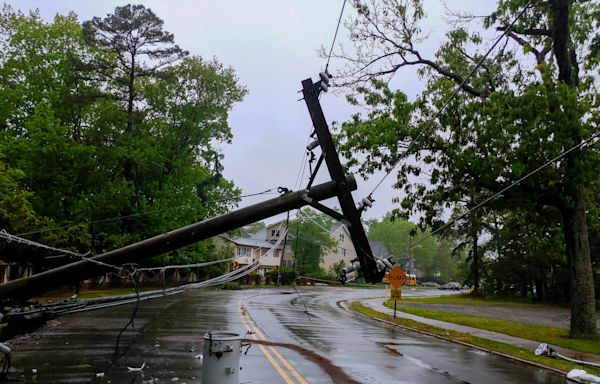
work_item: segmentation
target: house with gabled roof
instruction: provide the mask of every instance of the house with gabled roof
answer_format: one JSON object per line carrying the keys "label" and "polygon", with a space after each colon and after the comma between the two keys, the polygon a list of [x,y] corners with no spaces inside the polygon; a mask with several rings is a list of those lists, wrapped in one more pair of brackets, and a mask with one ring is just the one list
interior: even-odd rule
{"label": "house with gabled roof", "polygon": [[[231,240],[235,248],[235,255],[236,259],[232,266],[234,270],[240,266],[250,264],[260,259],[260,269],[264,272],[278,269],[280,265],[284,267],[293,265],[294,257],[290,244],[286,244],[284,253],[284,242],[280,241],[277,247],[272,254],[266,253],[285,235],[285,221],[280,221],[264,228],[253,234],[242,236]],[[340,222],[336,222],[331,227],[329,235],[336,244],[323,257],[319,266],[328,273],[337,264],[341,262],[345,266],[350,265],[357,257],[347,226]],[[397,260],[389,251],[381,241],[369,241],[374,258],[394,258],[407,273],[416,273],[413,258]]]}
{"label": "house with gabled roof", "polygon": [[346,225],[340,222],[337,222],[332,225],[330,232],[330,238],[336,242],[336,246],[328,251],[323,257],[319,266],[328,272],[333,266],[341,261],[346,265],[350,265],[352,260],[357,258],[357,256]]}
{"label": "house with gabled roof", "polygon": [[[232,269],[236,269],[241,266],[250,264],[258,260],[260,262],[259,271],[263,273],[278,269],[280,265],[287,266],[291,266],[293,262],[293,258],[290,245],[286,244],[284,252],[284,243],[282,237],[285,232],[285,227],[283,221],[271,225],[262,229],[255,233],[241,236],[231,240],[235,248],[234,255],[236,259],[232,265]],[[276,247],[273,252],[269,252],[275,245]]]}

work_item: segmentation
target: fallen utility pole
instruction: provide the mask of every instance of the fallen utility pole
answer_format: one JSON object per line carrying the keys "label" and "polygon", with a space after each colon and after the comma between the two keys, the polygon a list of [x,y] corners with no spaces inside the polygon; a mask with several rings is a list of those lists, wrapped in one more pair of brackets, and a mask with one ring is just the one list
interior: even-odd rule
{"label": "fallen utility pole", "polygon": [[[308,205],[307,197],[315,201],[319,201],[338,196],[338,184],[335,180],[307,189],[286,193],[282,196],[243,208],[153,237],[91,258],[93,260],[82,260],[28,277],[19,279],[0,285],[0,300],[15,299],[25,299],[65,285],[79,281],[111,270],[110,266],[100,265],[94,261],[116,266],[139,261],[172,251],[266,218]],[[353,191],[357,188],[356,183],[353,177],[348,177],[344,182],[345,186]]]}

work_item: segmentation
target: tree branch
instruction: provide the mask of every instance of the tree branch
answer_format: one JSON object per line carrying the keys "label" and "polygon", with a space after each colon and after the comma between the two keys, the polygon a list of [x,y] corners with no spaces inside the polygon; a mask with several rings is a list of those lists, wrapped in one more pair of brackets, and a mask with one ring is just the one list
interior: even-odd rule
{"label": "tree branch", "polygon": [[[552,31],[551,29],[529,28],[520,29],[516,27],[511,28],[511,33],[514,33],[513,32],[517,34],[531,36],[544,36],[551,37],[552,35]],[[505,26],[501,26],[496,28],[497,31],[503,32],[505,31],[509,28]]]}

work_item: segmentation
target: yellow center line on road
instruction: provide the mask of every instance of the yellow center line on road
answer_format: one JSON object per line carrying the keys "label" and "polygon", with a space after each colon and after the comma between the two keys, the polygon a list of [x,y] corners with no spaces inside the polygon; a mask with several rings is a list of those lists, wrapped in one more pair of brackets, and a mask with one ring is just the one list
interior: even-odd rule
{"label": "yellow center line on road", "polygon": [[260,349],[271,364],[277,371],[286,383],[287,384],[295,384],[295,383],[287,374],[283,369],[266,349],[263,345],[258,344],[259,349]]}
{"label": "yellow center line on road", "polygon": [[[254,322],[247,313],[242,310],[242,300],[240,300],[239,312],[243,322],[246,326],[248,330],[254,332],[253,338],[257,340],[268,341],[265,335],[259,330]],[[309,384],[299,373],[278,351],[275,346],[269,346],[269,350],[274,354],[285,367],[296,379],[301,384]],[[266,348],[262,345],[258,344],[259,348],[278,372],[283,379],[287,383],[296,384],[273,358]]]}
{"label": "yellow center line on road", "polygon": [[[280,361],[288,370],[299,382],[301,384],[309,384],[297,371],[278,351],[275,346],[269,346],[270,350],[277,356]],[[264,341],[268,341],[265,335],[259,330],[255,329],[256,334],[261,336]]]}

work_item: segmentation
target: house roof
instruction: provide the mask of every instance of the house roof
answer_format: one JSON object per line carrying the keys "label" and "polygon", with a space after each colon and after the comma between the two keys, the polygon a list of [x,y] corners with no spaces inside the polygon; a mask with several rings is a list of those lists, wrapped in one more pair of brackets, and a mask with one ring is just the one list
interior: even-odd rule
{"label": "house roof", "polygon": [[330,230],[330,234],[332,234],[345,224],[341,223],[342,222],[334,222]]}
{"label": "house roof", "polygon": [[262,240],[255,239],[249,238],[237,238],[232,240],[236,245],[248,246],[266,248],[270,248],[274,245],[272,243]]}
{"label": "house roof", "polygon": [[267,228],[263,228],[253,234],[250,234],[249,238],[259,240],[265,241],[267,237]]}
{"label": "house roof", "polygon": [[374,257],[377,258],[386,258],[392,256],[393,256],[387,249],[383,243],[378,241],[373,241],[369,240],[369,244],[371,248]]}
{"label": "house roof", "polygon": [[[248,246],[264,248],[272,248],[274,244],[273,242],[266,241],[267,235],[267,229],[263,228],[255,233],[233,239],[232,240],[235,244],[244,246]],[[281,245],[277,248],[281,248]]]}

